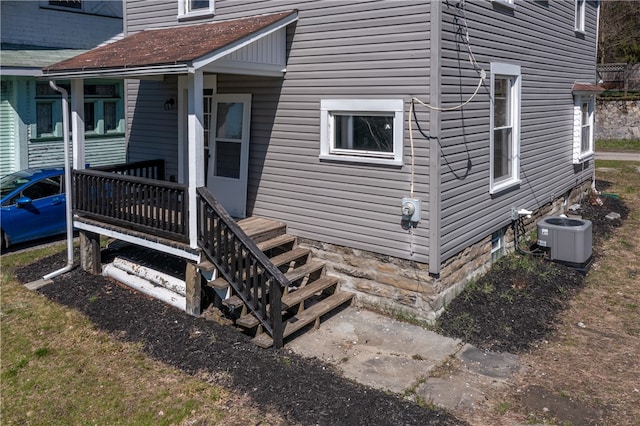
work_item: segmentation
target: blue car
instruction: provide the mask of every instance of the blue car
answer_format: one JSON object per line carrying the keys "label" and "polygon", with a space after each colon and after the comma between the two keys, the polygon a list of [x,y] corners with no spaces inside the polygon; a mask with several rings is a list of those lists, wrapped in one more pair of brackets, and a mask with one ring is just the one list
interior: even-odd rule
{"label": "blue car", "polygon": [[20,171],[4,176],[0,180],[0,213],[1,241],[3,249],[13,244],[64,233],[66,228],[64,177],[64,168],[49,168],[47,169],[29,169]]}

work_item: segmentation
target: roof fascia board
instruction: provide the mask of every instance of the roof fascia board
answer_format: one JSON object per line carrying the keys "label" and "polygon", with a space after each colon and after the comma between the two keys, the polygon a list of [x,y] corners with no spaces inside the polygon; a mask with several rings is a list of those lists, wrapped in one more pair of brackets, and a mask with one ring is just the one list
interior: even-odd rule
{"label": "roof fascia board", "polygon": [[40,68],[16,67],[15,68],[9,67],[0,67],[0,75],[5,76],[18,76],[37,77],[42,76],[42,72]]}
{"label": "roof fascia board", "polygon": [[219,59],[244,47],[274,32],[284,28],[288,25],[298,20],[298,15],[297,11],[289,16],[262,29],[242,39],[232,43],[218,50],[203,56],[192,61],[192,66],[197,69],[202,68]]}
{"label": "roof fascia board", "polygon": [[71,78],[120,78],[145,79],[162,78],[163,75],[170,74],[185,74],[189,72],[189,67],[185,64],[179,64],[175,65],[168,65],[152,67],[139,67],[126,69],[105,69],[87,71],[83,70],[45,73],[41,77],[62,79]]}

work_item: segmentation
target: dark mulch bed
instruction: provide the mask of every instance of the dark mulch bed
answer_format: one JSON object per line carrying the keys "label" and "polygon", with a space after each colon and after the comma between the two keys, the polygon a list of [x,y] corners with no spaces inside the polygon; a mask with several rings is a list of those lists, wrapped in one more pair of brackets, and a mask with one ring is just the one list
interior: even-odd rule
{"label": "dark mulch bed", "polygon": [[[443,410],[430,409],[402,399],[394,395],[373,389],[343,378],[329,366],[317,360],[303,358],[284,350],[264,350],[250,343],[248,337],[231,327],[201,318],[192,317],[176,309],[99,276],[93,276],[76,269],[55,279],[53,283],[39,290],[50,299],[84,313],[98,327],[125,341],[142,343],[145,352],[151,356],[190,374],[221,378],[218,383],[240,394],[250,395],[255,404],[266,410],[276,410],[289,424],[348,425],[466,425]],[[29,283],[65,264],[64,253],[43,260],[17,272],[18,280]]]}
{"label": "dark mulch bed", "polygon": [[[552,334],[557,315],[566,307],[568,299],[584,285],[584,275],[574,269],[532,256],[510,255],[497,262],[488,273],[466,287],[464,291],[449,304],[437,322],[438,331],[445,335],[459,338],[485,350],[523,353]],[[593,196],[582,202],[579,211],[584,218],[592,221],[593,250],[594,258],[598,258],[598,245],[610,236],[613,229],[620,226],[630,211],[618,197]],[[611,212],[616,212],[621,215],[621,219],[611,220],[604,217]],[[607,182],[598,182],[598,189],[608,188]]]}

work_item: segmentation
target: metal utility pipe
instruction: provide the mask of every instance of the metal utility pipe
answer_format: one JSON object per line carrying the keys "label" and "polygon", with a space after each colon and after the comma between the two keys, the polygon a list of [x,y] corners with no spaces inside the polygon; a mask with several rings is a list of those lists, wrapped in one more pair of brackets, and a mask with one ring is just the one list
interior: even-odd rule
{"label": "metal utility pipe", "polygon": [[67,241],[67,266],[43,276],[43,280],[49,280],[70,271],[73,267],[74,260],[73,257],[73,232],[71,192],[71,171],[69,145],[69,124],[68,101],[68,93],[64,88],[57,86],[53,80],[49,80],[50,87],[62,95],[63,134],[65,175],[65,181],[66,219]]}

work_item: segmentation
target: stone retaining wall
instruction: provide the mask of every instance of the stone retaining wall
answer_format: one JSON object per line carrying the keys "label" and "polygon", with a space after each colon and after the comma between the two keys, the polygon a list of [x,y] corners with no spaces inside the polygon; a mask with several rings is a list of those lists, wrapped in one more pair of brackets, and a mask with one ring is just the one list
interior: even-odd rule
{"label": "stone retaining wall", "polygon": [[[396,258],[362,250],[304,239],[300,239],[299,244],[312,250],[313,256],[326,262],[328,274],[341,277],[341,289],[356,293],[355,304],[364,307],[372,307],[396,316],[415,319],[432,324],[444,310],[445,306],[462,291],[467,283],[485,273],[492,263],[491,250],[491,234],[487,237],[445,261],[442,266],[440,275],[436,277],[431,275],[427,264]],[[581,202],[584,195],[589,190],[591,183],[586,181],[583,185],[537,210],[530,219],[524,219],[527,232],[535,228],[539,218],[563,213],[566,206]],[[508,250],[513,250],[513,228],[509,225],[505,230],[505,245]]]}
{"label": "stone retaining wall", "polygon": [[596,103],[595,126],[595,140],[606,139],[640,140],[640,101],[623,101],[619,100],[613,101],[609,100],[597,99]]}

